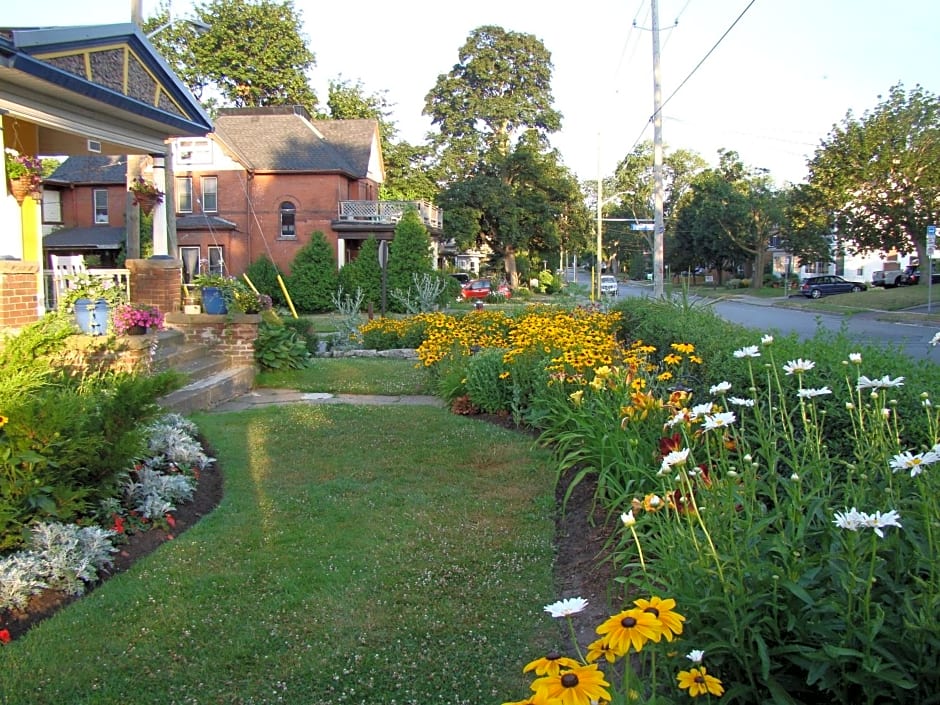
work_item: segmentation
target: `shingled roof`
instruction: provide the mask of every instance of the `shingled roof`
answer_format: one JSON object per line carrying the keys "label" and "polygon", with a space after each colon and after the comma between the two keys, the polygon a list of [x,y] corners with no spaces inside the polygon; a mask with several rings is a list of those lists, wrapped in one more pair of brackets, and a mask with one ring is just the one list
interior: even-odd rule
{"label": "shingled roof", "polygon": [[51,175],[44,180],[47,185],[93,185],[126,184],[127,159],[125,155],[89,155],[68,157]]}
{"label": "shingled roof", "polygon": [[357,179],[367,177],[373,148],[377,143],[378,122],[370,119],[311,121],[304,109],[294,106],[273,106],[268,108],[228,109],[220,110],[215,123],[215,134],[250,168],[256,171],[279,172],[338,172]]}

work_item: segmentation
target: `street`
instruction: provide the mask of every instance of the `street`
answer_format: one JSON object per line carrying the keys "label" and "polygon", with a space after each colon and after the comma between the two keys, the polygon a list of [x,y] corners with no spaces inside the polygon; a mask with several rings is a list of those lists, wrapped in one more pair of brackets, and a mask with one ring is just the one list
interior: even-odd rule
{"label": "street", "polygon": [[[911,357],[940,363],[940,346],[932,347],[929,342],[940,327],[877,320],[877,313],[863,313],[845,317],[836,314],[775,306],[775,300],[748,296],[742,293],[739,298],[723,300],[713,304],[715,312],[725,320],[754,329],[761,333],[797,334],[802,339],[809,339],[821,328],[827,331],[838,332],[844,324],[847,337],[864,344],[899,347]],[[650,296],[652,289],[649,284],[642,282],[620,283],[618,297],[633,296]],[[590,272],[577,272],[578,283],[590,286]],[[706,298],[693,297],[698,302],[712,301]]]}

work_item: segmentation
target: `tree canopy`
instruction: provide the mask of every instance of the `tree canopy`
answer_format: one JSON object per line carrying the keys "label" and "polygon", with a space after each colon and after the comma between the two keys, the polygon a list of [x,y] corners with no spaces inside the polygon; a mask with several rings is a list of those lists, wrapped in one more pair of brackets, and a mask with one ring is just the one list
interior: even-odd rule
{"label": "tree canopy", "polygon": [[[209,0],[193,7],[196,18],[210,27],[205,33],[199,35],[189,23],[171,23],[153,37],[152,42],[191,91],[210,110],[217,106],[256,107],[271,105],[300,105],[315,115],[317,100],[305,73],[315,65],[315,55],[307,48],[301,29],[303,19],[290,0]],[[144,32],[151,32],[166,25],[170,18],[169,3],[164,3],[156,15],[144,21]]]}
{"label": "tree canopy", "polygon": [[908,92],[899,84],[890,89],[889,94],[876,107],[857,118],[849,111],[841,125],[834,126],[811,160],[809,181],[816,199],[816,207],[827,211],[831,223],[847,250],[861,253],[896,250],[902,254],[917,252],[923,262],[926,257],[926,227],[940,220],[940,115],[938,98],[918,86]]}

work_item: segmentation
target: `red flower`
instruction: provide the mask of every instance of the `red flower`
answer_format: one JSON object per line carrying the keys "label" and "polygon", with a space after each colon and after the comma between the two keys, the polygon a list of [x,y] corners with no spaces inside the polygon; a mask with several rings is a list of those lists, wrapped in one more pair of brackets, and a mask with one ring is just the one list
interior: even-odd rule
{"label": "red flower", "polygon": [[0,632],[0,642],[5,644],[11,642],[12,638],[8,629],[2,629]]}
{"label": "red flower", "polygon": [[125,533],[124,521],[123,517],[118,515],[114,515],[113,520],[113,530],[118,533],[121,534]]}
{"label": "red flower", "polygon": [[659,442],[659,448],[660,452],[663,457],[667,455],[671,452],[680,451],[683,447],[682,439],[680,434],[676,433],[669,437],[662,437]]}
{"label": "red flower", "polygon": [[176,524],[176,522],[174,518],[171,514],[167,513],[165,516],[167,523],[171,528],[175,528]]}

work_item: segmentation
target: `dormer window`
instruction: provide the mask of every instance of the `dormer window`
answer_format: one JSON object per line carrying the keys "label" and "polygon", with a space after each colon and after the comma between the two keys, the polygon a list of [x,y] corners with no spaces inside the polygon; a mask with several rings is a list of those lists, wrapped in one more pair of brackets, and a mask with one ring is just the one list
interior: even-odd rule
{"label": "dormer window", "polygon": [[282,202],[280,206],[280,237],[283,239],[296,239],[296,230],[295,226],[296,218],[296,208],[292,202]]}

